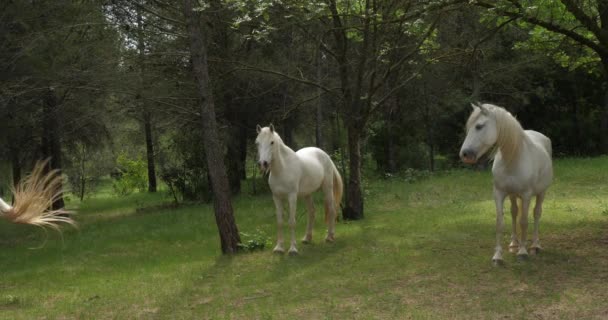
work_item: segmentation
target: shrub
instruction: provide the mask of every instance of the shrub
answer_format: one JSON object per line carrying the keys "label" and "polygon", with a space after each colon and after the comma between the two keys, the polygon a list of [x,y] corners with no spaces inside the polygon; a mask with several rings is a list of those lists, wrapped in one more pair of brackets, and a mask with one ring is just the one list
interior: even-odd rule
{"label": "shrub", "polygon": [[258,250],[263,250],[267,247],[271,247],[272,243],[271,239],[261,230],[257,229],[255,232],[250,234],[248,233],[241,232],[242,243],[238,244],[241,250],[250,252]]}
{"label": "shrub", "polygon": [[141,192],[145,191],[147,186],[147,164],[143,159],[139,158],[134,160],[128,158],[123,153],[117,157],[117,165],[120,172],[113,184],[113,189],[115,193],[121,196],[129,195],[130,194],[137,190]]}

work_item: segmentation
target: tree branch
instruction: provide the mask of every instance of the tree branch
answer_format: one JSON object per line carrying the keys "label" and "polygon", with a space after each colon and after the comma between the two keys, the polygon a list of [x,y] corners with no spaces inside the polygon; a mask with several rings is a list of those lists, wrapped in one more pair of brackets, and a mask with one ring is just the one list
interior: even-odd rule
{"label": "tree branch", "polygon": [[507,11],[497,7],[493,4],[475,0],[474,5],[488,9],[493,9],[500,15],[520,19],[531,24],[540,26],[550,31],[558,33],[568,37],[577,42],[588,47],[593,50],[601,56],[608,56],[608,48],[605,47],[589,39],[578,33],[557,24],[539,19],[535,17],[526,16],[524,13],[520,12]]}

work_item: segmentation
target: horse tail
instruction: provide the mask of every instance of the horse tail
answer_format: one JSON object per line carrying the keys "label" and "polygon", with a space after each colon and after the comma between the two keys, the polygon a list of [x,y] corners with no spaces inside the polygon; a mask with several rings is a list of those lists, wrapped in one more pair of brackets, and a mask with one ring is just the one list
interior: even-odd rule
{"label": "horse tail", "polygon": [[48,160],[37,162],[32,172],[13,189],[14,201],[13,207],[2,201],[0,203],[0,217],[5,218],[14,223],[35,225],[41,227],[49,227],[59,231],[59,223],[65,223],[75,226],[75,222],[70,216],[71,212],[63,208],[53,209],[53,204],[58,198],[62,196],[62,177],[58,170],[51,170],[47,172],[46,167]]}
{"label": "horse tail", "polygon": [[[341,206],[342,199],[343,193],[343,182],[340,174],[335,165],[332,162],[333,172],[333,196],[335,208],[335,219],[338,220],[338,213]],[[329,212],[327,209],[325,212],[325,219],[326,223],[329,223]]]}

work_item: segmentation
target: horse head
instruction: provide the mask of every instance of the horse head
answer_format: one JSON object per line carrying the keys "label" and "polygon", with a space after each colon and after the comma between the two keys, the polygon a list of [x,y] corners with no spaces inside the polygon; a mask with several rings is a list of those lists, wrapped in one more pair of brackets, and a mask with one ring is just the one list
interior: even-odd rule
{"label": "horse head", "polygon": [[259,157],[258,162],[260,169],[264,172],[269,172],[272,161],[272,157],[276,148],[279,144],[280,138],[275,131],[274,127],[271,123],[268,127],[261,127],[257,124],[256,130],[258,135],[255,141],[258,151],[258,155]]}
{"label": "horse head", "polygon": [[486,105],[479,105],[471,104],[473,110],[467,122],[467,134],[460,151],[460,157],[462,161],[468,164],[473,164],[497,143],[498,135],[497,121],[492,112]]}

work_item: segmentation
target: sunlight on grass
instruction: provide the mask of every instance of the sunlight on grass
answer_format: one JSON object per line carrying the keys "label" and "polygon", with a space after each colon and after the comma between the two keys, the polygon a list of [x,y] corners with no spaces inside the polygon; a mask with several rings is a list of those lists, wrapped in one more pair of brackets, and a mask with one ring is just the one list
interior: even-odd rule
{"label": "sunlight on grass", "polygon": [[[490,261],[494,244],[494,204],[491,196],[491,173],[468,170],[439,173],[419,182],[409,183],[398,178],[366,181],[366,219],[358,222],[340,222],[337,227],[337,242],[329,245],[323,241],[325,228],[322,218],[317,218],[313,245],[299,245],[300,257],[275,256],[270,249],[229,257],[221,256],[212,205],[190,204],[175,209],[166,206],[172,199],[165,194],[137,193],[121,199],[102,192],[78,204],[80,229],[64,231],[63,238],[51,232],[47,244],[39,250],[29,250],[44,242],[45,236],[39,229],[0,223],[0,319],[60,318],[175,319],[384,319],[567,318],[608,318],[608,292],[604,289],[608,273],[608,157],[591,159],[564,159],[556,162],[556,180],[549,192],[541,225],[541,239],[546,251],[524,263],[518,263],[512,255],[505,255],[506,267],[494,268]],[[274,243],[276,232],[274,206],[268,193],[252,196],[246,191],[234,201],[237,221],[241,232],[263,234]],[[303,235],[305,224],[304,205],[298,207],[298,239]],[[321,203],[317,197],[317,217],[322,217]],[[506,230],[510,230],[510,216],[506,214]],[[510,235],[505,231],[504,246]]]}

